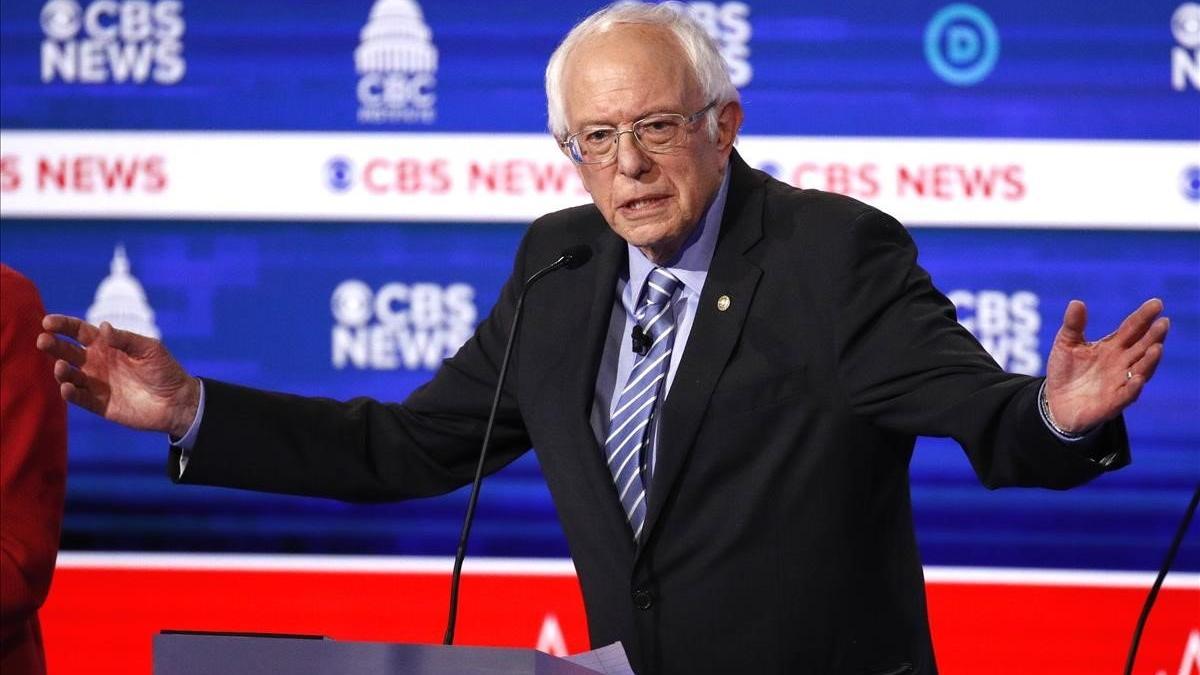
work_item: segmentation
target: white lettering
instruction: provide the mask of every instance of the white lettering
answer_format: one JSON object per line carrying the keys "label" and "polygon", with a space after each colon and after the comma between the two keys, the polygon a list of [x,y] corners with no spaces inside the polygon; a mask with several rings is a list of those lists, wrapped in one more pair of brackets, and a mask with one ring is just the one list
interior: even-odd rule
{"label": "white lettering", "polygon": [[106,82],[107,78],[105,43],[97,41],[86,40],[79,42],[79,82],[94,84]]}
{"label": "white lettering", "polygon": [[457,283],[447,286],[444,297],[445,306],[448,312],[447,321],[462,326],[470,326],[474,324],[477,318],[477,310],[474,300],[474,288],[469,285],[461,283]]}
{"label": "white lettering", "polygon": [[363,329],[344,326],[333,326],[331,339],[332,345],[332,363],[334,368],[344,369],[348,361],[357,368],[368,368],[368,354],[367,331]]}
{"label": "white lettering", "polygon": [[153,14],[156,27],[155,37],[161,40],[177,41],[184,34],[185,23],[182,17],[183,4],[175,0],[164,0],[154,5]]}
{"label": "white lettering", "polygon": [[391,329],[386,326],[377,326],[369,329],[370,339],[370,363],[373,368],[391,370],[397,368],[398,364],[396,357],[396,343]]}
{"label": "white lettering", "polygon": [[151,19],[151,5],[144,0],[126,0],[121,4],[120,19],[120,31],[121,39],[125,41],[142,41],[151,37],[153,30],[153,25]]}
{"label": "white lettering", "polygon": [[409,298],[409,288],[406,284],[390,283],[383,286],[375,295],[375,315],[381,323],[394,326],[406,325],[408,321],[408,313],[397,307],[402,303],[407,303]]}
{"label": "white lettering", "polygon": [[562,629],[555,614],[550,613],[545,616],[536,644],[536,649],[553,656],[565,656],[569,654]]}
{"label": "white lettering", "polygon": [[395,338],[405,367],[410,370],[422,368],[429,369],[434,369],[444,357],[445,349],[443,337],[440,331],[428,329],[396,330]]}
{"label": "white lettering", "polygon": [[136,82],[144,82],[148,77],[152,61],[152,49],[149,43],[109,43],[105,45],[113,82],[123,83],[129,80]]}
{"label": "white lettering", "polygon": [[1189,86],[1193,89],[1200,89],[1200,49],[1191,51],[1181,47],[1175,47],[1172,51],[1172,87],[1177,91],[1183,91]]}
{"label": "white lettering", "polygon": [[1010,307],[1010,313],[1013,329],[1035,334],[1041,329],[1041,316],[1038,310],[1039,302],[1038,296],[1028,291],[1018,291],[1011,296]]}
{"label": "white lettering", "polygon": [[1193,673],[1200,673],[1200,630],[1191,630],[1189,634],[1181,660],[1178,672],[1178,675],[1193,675]]}
{"label": "white lettering", "polygon": [[43,83],[51,82],[57,77],[67,82],[73,82],[77,75],[77,59],[78,47],[77,43],[71,42],[60,44],[51,40],[44,40],[41,46],[41,79]]}
{"label": "white lettering", "polygon": [[362,281],[348,280],[336,286],[331,298],[332,315],[336,322],[331,334],[331,364],[337,369],[352,368],[390,370],[401,368],[409,370],[436,369],[442,360],[451,356],[471,337],[478,311],[474,303],[475,289],[467,283],[455,283],[445,286],[428,282],[408,284],[395,282],[385,284],[375,291]]}
{"label": "white lettering", "polygon": [[182,79],[186,71],[186,63],[182,56],[182,43],[175,41],[159,43],[155,50],[155,68],[153,78],[158,84],[175,84]]}
{"label": "white lettering", "polygon": [[1017,291],[1011,294],[994,290],[971,291],[957,288],[946,295],[954,305],[961,325],[975,336],[997,363],[1007,371],[1031,375],[1039,375],[1043,367],[1043,360],[1039,348],[1039,332],[1042,325],[1038,296],[1030,291]]}
{"label": "white lettering", "polygon": [[154,3],[149,0],[93,0],[79,16],[73,15],[77,26],[76,30],[59,29],[54,22],[43,28],[49,38],[41,46],[41,79],[46,83],[57,80],[87,84],[154,82],[167,85],[179,82],[186,72],[182,41],[185,25],[182,17],[183,3],[177,0],[164,0]]}
{"label": "white lettering", "polygon": [[[119,5],[111,0],[96,0],[86,7],[84,14],[84,21],[85,33],[90,37],[99,42],[115,40],[119,31],[119,22],[115,21],[120,11]],[[115,20],[109,21],[103,20],[102,17],[108,17]]]}

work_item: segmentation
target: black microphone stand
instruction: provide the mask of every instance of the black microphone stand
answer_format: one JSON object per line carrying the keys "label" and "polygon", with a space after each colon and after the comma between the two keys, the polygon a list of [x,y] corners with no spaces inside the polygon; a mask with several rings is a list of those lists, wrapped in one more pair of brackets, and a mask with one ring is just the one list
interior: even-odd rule
{"label": "black microphone stand", "polygon": [[485,461],[507,371],[521,318],[525,297],[532,285],[545,276],[561,268],[575,269],[586,263],[592,255],[592,249],[586,245],[577,245],[565,249],[557,260],[533,274],[524,283],[516,304],[513,319],[502,360],[497,383],[484,435],[474,478],[468,501],[468,505],[458,546],[452,575],[448,619],[443,641],[443,645],[452,645],[456,623],[461,572],[474,514],[480,490]]}

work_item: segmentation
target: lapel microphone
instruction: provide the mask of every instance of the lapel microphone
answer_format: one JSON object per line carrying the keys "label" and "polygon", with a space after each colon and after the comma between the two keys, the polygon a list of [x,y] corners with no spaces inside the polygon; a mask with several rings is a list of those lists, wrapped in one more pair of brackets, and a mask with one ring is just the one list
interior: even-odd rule
{"label": "lapel microphone", "polygon": [[483,438],[476,470],[469,496],[467,508],[458,546],[452,575],[448,618],[443,644],[452,646],[455,632],[461,571],[480,489],[487,452],[515,339],[520,323],[525,297],[530,288],[539,280],[549,274],[563,268],[576,269],[589,261],[593,253],[592,248],[584,243],[565,248],[556,260],[532,274],[523,284],[514,309],[514,314],[500,368],[495,392]]}
{"label": "lapel microphone", "polygon": [[651,337],[645,333],[640,325],[635,323],[631,335],[632,351],[640,356],[646,355],[652,345]]}

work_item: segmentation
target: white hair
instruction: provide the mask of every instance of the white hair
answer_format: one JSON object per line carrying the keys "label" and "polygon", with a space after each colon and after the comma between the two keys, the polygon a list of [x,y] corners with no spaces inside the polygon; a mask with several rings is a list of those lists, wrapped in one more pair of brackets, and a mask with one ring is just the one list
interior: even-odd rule
{"label": "white hair", "polygon": [[724,104],[733,101],[740,101],[740,95],[730,78],[724,61],[716,45],[705,29],[690,16],[685,6],[677,2],[667,2],[662,4],[622,1],[608,6],[587,17],[571,30],[550,57],[545,74],[549,131],[560,140],[565,139],[568,131],[562,82],[567,59],[574,48],[587,38],[607,31],[620,24],[636,24],[660,26],[668,30],[678,41],[704,95],[704,102],[715,101],[716,105],[705,115],[710,136],[715,137],[717,130],[717,117]]}

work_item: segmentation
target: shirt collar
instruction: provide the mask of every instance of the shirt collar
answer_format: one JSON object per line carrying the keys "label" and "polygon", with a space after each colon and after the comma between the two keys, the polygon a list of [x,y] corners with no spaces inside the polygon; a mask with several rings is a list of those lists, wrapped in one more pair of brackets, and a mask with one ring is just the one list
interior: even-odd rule
{"label": "shirt collar", "polygon": [[[709,269],[717,241],[727,196],[731,170],[727,163],[719,190],[695,229],[674,260],[664,267],[678,278],[692,295],[699,296]],[[648,275],[656,266],[635,246],[628,244],[629,286],[635,295],[640,292]]]}

